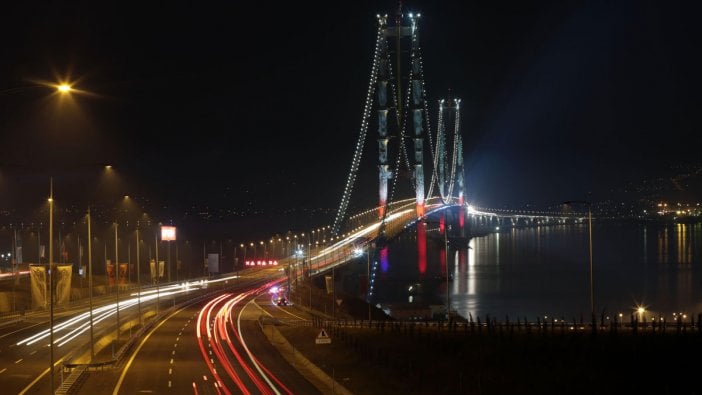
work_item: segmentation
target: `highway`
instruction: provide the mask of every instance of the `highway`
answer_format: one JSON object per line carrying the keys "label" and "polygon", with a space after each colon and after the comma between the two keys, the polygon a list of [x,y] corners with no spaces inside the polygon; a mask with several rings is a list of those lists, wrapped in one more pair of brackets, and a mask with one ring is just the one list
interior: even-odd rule
{"label": "highway", "polygon": [[[49,366],[51,350],[49,346],[49,324],[50,320],[48,312],[34,312],[26,315],[23,321],[3,325],[0,329],[0,379],[3,384],[3,392],[20,394],[37,392],[41,388],[46,387],[45,392],[49,392]],[[58,386],[60,379],[60,366],[66,357],[72,357],[74,352],[89,340],[89,314],[86,302],[67,309],[57,309],[54,315],[55,328],[54,333],[54,357],[55,385]],[[96,334],[112,330],[116,327],[116,320],[110,318],[114,309],[114,296],[95,298],[96,305],[102,304],[102,307],[96,307],[93,314],[94,330]],[[130,303],[125,303],[124,308],[126,312],[133,308]]]}
{"label": "highway", "polygon": [[[255,269],[242,272],[241,276],[233,275],[207,280],[203,279],[187,282],[163,284],[158,287],[143,287],[140,298],[136,291],[131,293],[124,292],[120,295],[119,308],[120,339],[113,343],[117,326],[115,294],[93,298],[93,328],[95,343],[96,361],[111,360],[114,352],[127,342],[129,335],[139,327],[139,311],[144,323],[152,321],[158,310],[162,312],[169,307],[210,294],[216,294],[233,285],[245,286],[262,282],[267,276],[282,277],[282,272],[277,268]],[[26,314],[23,321],[0,323],[0,380],[3,384],[3,392],[19,394],[50,392],[49,367],[51,350],[49,346],[50,328],[49,311],[39,311]],[[57,308],[54,314],[54,389],[59,387],[61,380],[61,367],[63,362],[84,363],[89,361],[90,351],[90,315],[87,300],[64,308]]]}
{"label": "highway", "polygon": [[286,394],[298,393],[311,394],[320,392],[291,367],[262,334],[258,321],[260,315],[281,317],[287,319],[291,316],[272,304],[270,295],[266,292],[270,285],[234,292],[229,292],[205,302],[198,303],[177,311],[166,319],[144,339],[122,372],[112,393],[157,393],[171,391],[192,391],[197,394],[219,394],[242,393]]}

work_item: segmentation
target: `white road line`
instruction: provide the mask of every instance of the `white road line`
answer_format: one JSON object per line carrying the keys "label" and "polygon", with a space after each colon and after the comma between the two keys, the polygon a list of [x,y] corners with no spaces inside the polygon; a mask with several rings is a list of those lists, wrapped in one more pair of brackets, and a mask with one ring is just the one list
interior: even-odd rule
{"label": "white road line", "polygon": [[16,364],[20,363],[23,359],[21,357],[20,359],[14,362]]}
{"label": "white road line", "polygon": [[8,369],[6,368],[2,368],[4,369],[0,370],[0,374],[6,371]]}
{"label": "white road line", "polygon": [[[136,350],[132,355],[125,366],[119,379],[113,390],[113,395],[118,395],[120,390],[121,385],[133,361],[137,355],[140,350],[152,334],[162,325],[169,319],[180,312],[186,308],[184,307],[174,312],[168,317],[159,323],[142,341],[139,346]],[[171,358],[171,363],[173,361]]]}
{"label": "white road line", "polygon": [[[47,368],[38,376],[27,386],[17,395],[23,395],[27,393],[40,379],[49,373],[50,369],[51,368]],[[65,358],[64,356],[54,363],[54,368],[58,365],[62,363]]]}

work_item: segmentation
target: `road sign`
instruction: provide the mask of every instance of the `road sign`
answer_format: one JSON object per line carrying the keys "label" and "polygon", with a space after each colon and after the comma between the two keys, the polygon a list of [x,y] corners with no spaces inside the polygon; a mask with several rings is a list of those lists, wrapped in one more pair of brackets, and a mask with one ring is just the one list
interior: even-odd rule
{"label": "road sign", "polygon": [[331,343],[331,339],[328,335],[324,329],[322,329],[316,338],[315,343],[318,344],[329,344]]}

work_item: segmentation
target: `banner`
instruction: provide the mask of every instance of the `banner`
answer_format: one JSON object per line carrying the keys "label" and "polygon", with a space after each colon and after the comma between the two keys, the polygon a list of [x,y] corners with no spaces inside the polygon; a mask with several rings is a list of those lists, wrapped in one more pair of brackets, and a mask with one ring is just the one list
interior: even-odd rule
{"label": "banner", "polygon": [[61,305],[66,304],[70,301],[70,297],[72,276],[72,264],[57,264],[56,267],[56,287],[55,292],[56,304],[60,306]]}
{"label": "banner", "polygon": [[106,267],[107,274],[108,280],[108,286],[112,288],[115,284],[115,265],[110,261],[112,260],[107,260]]}
{"label": "banner", "polygon": [[30,274],[30,284],[31,290],[32,308],[45,308],[48,306],[46,297],[47,285],[46,270],[43,265],[39,265],[29,264]]}
{"label": "banner", "polygon": [[127,275],[128,263],[122,263],[120,264],[119,265],[119,285],[123,285],[127,284]]}

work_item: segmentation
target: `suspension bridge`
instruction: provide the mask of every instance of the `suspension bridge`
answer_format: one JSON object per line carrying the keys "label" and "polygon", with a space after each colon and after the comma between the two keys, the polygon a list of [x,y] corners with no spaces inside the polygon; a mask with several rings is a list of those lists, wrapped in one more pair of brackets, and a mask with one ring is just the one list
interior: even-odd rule
{"label": "suspension bridge", "polygon": [[[586,213],[501,210],[477,207],[470,204],[466,191],[461,122],[461,98],[451,97],[439,99],[436,127],[432,127],[419,35],[419,22],[422,14],[404,13],[399,9],[392,19],[385,15],[377,15],[377,30],[371,65],[371,71],[356,144],[340,203],[331,228],[333,242],[302,261],[303,271],[309,274],[319,274],[351,261],[363,251],[374,257],[381,255],[390,242],[406,232],[416,232],[419,263],[426,262],[426,246],[427,232],[438,232],[457,248],[467,247],[467,240],[474,235],[497,230],[502,227],[541,226],[585,221]],[[378,205],[364,212],[347,215],[367,141],[375,128],[377,147],[378,190]],[[378,267],[374,258],[373,271]],[[426,227],[436,223],[438,227]]]}

